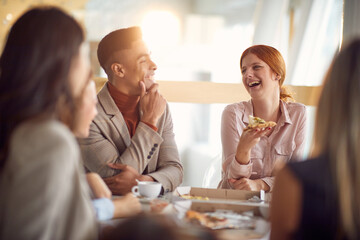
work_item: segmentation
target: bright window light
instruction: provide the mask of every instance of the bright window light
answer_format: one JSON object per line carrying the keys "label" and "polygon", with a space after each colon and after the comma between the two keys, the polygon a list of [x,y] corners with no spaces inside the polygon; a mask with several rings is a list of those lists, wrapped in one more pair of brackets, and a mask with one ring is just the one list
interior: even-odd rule
{"label": "bright window light", "polygon": [[179,39],[180,29],[180,25],[178,17],[172,13],[167,11],[153,11],[146,14],[143,19],[141,26],[143,33],[143,37],[144,39],[150,47],[163,46],[172,46],[177,45]]}

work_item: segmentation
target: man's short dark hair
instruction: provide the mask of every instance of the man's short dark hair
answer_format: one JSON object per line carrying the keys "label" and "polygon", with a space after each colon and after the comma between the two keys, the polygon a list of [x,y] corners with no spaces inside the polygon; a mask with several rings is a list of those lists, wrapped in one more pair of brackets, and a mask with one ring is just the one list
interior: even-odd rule
{"label": "man's short dark hair", "polygon": [[111,57],[114,52],[126,49],[130,49],[132,42],[137,40],[142,39],[142,33],[140,27],[134,26],[136,27],[125,28],[121,29],[111,32],[104,37],[100,42],[98,46],[97,53],[98,59],[100,64],[102,68],[106,71],[105,67],[107,63]]}

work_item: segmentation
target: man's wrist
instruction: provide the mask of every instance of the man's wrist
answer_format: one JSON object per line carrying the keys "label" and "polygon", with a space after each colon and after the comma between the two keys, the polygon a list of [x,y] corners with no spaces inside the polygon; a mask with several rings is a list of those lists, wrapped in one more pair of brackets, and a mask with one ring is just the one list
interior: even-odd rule
{"label": "man's wrist", "polygon": [[143,116],[141,119],[141,121],[152,125],[155,126],[156,126],[158,119],[157,119],[153,117],[149,117]]}
{"label": "man's wrist", "polygon": [[147,175],[141,175],[139,179],[141,181],[150,181],[154,182],[155,181],[151,176]]}

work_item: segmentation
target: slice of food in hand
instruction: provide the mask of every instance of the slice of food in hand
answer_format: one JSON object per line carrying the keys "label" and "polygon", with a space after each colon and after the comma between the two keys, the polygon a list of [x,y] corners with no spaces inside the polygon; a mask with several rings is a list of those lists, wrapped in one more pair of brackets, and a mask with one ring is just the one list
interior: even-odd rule
{"label": "slice of food in hand", "polygon": [[248,126],[243,130],[247,130],[259,128],[271,128],[277,125],[276,124],[276,123],[272,121],[270,121],[266,122],[266,121],[258,117],[255,117],[251,115],[249,115],[249,122]]}

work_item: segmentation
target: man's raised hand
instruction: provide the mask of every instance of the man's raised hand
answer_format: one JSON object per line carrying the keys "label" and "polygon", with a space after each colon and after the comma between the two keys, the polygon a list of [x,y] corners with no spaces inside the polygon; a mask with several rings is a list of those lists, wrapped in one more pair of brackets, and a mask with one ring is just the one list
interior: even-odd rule
{"label": "man's raised hand", "polygon": [[141,89],[140,100],[140,109],[143,113],[142,118],[141,116],[141,121],[151,124],[151,125],[156,126],[157,123],[162,114],[163,114],[166,107],[166,101],[164,97],[158,92],[158,87],[159,87],[157,83],[154,83],[146,92],[145,84],[141,81],[140,80],[139,85]]}

